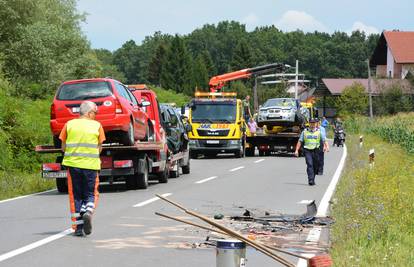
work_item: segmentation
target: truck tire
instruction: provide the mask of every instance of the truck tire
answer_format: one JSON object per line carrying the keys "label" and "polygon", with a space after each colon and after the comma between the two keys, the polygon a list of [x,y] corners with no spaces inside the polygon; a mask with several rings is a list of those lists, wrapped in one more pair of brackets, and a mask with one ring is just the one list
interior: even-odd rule
{"label": "truck tire", "polygon": [[157,174],[159,183],[168,183],[169,173],[169,167],[166,161],[164,170],[160,172]]}
{"label": "truck tire", "polygon": [[263,157],[265,155],[265,151],[263,150],[259,150],[259,156]]}
{"label": "truck tire", "polygon": [[197,159],[198,158],[198,154],[194,152],[190,152],[190,158],[193,159]]}
{"label": "truck tire", "polygon": [[176,164],[176,170],[170,171],[170,177],[173,178],[179,178],[180,174],[180,160],[178,160]]}
{"label": "truck tire", "polygon": [[134,128],[132,122],[130,122],[128,130],[128,132],[124,133],[122,139],[122,143],[125,145],[130,146],[134,145],[135,141],[134,134]]}
{"label": "truck tire", "polygon": [[54,179],[56,180],[56,184],[57,190],[59,193],[68,193],[68,188],[67,181],[66,177],[65,179],[61,178],[56,178],[58,179]]}
{"label": "truck tire", "polygon": [[254,155],[255,149],[253,148],[246,148],[245,151],[245,155],[248,157],[253,157]]}
{"label": "truck tire", "polygon": [[182,167],[182,173],[185,174],[189,174],[190,172],[190,159],[188,159],[188,161],[187,165],[183,166]]}
{"label": "truck tire", "polygon": [[148,164],[147,160],[144,160],[143,173],[136,174],[137,185],[137,189],[147,189],[148,185],[148,179],[149,173],[148,168]]}

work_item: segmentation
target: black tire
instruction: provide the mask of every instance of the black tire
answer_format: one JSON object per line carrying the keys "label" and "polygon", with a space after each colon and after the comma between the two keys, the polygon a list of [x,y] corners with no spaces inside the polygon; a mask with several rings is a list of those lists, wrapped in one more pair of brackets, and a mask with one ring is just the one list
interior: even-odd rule
{"label": "black tire", "polygon": [[144,173],[138,174],[136,175],[137,183],[137,188],[140,189],[147,189],[148,185],[149,175],[148,167],[148,163],[146,159],[145,158],[144,165]]}
{"label": "black tire", "polygon": [[259,156],[263,157],[265,155],[265,151],[261,150],[259,150]]}
{"label": "black tire", "polygon": [[183,166],[182,167],[182,173],[185,174],[189,174],[190,172],[190,160],[189,158],[187,165]]}
{"label": "black tire", "polygon": [[67,180],[68,179],[59,178],[55,179],[56,181],[56,186],[59,193],[68,193],[68,189]]}
{"label": "black tire", "polygon": [[134,128],[132,122],[130,122],[128,130],[128,132],[123,134],[122,143],[125,145],[130,146],[134,145],[135,141],[134,134]]}
{"label": "black tire", "polygon": [[190,155],[189,155],[191,159],[197,159],[198,158],[198,154],[194,152],[190,152]]}
{"label": "black tire", "polygon": [[254,156],[254,152],[255,152],[254,148],[246,148],[245,151],[245,155],[248,157],[252,157]]}
{"label": "black tire", "polygon": [[164,170],[160,172],[157,174],[159,183],[168,183],[169,173],[169,167],[166,161]]}
{"label": "black tire", "polygon": [[173,178],[179,178],[180,174],[180,160],[178,160],[176,164],[177,164],[176,169],[177,170],[170,171],[170,177]]}

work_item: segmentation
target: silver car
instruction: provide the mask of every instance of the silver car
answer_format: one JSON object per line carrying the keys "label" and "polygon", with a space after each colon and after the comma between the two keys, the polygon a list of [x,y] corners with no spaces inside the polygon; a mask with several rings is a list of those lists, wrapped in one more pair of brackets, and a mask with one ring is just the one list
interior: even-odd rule
{"label": "silver car", "polygon": [[293,126],[302,124],[306,115],[306,109],[302,109],[299,101],[292,98],[274,98],[272,99],[268,99],[259,110],[258,119],[258,126],[261,127],[264,125],[271,126]]}

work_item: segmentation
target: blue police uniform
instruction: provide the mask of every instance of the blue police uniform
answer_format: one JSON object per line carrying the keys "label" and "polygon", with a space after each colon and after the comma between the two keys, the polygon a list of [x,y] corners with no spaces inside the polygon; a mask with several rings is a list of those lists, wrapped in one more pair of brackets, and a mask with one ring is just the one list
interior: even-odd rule
{"label": "blue police uniform", "polygon": [[318,127],[316,129],[312,131],[311,129],[305,129],[301,134],[299,140],[303,145],[303,149],[306,163],[307,165],[307,169],[308,181],[309,185],[315,185],[315,176],[318,171],[318,167],[320,148],[321,144],[325,143],[326,137],[326,133],[321,131]]}

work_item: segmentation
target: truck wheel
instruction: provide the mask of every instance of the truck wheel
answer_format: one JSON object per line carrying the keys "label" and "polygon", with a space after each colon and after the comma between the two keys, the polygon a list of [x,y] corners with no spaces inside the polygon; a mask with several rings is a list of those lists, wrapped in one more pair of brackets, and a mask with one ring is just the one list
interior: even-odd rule
{"label": "truck wheel", "polygon": [[198,154],[194,152],[190,152],[190,158],[193,159],[197,159],[198,158]]}
{"label": "truck wheel", "polygon": [[169,167],[166,161],[165,166],[165,167],[163,171],[158,173],[158,175],[157,173],[159,180],[158,178],[159,183],[168,183],[169,173]]}
{"label": "truck wheel", "polygon": [[259,150],[259,156],[263,157],[265,155],[265,151],[261,150]]}
{"label": "truck wheel", "polygon": [[123,144],[129,146],[130,146],[134,145],[135,141],[134,134],[134,128],[132,123],[131,121],[129,125],[128,132],[126,133],[124,133],[124,135],[122,139]]}
{"label": "truck wheel", "polygon": [[58,178],[56,180],[56,186],[59,193],[68,193],[68,189],[67,180],[68,179]]}
{"label": "truck wheel", "polygon": [[170,177],[173,178],[178,178],[180,175],[180,160],[178,160],[176,164],[176,170],[170,171]]}
{"label": "truck wheel", "polygon": [[252,157],[254,156],[254,152],[255,152],[254,148],[246,148],[245,151],[246,156],[248,157]]}
{"label": "truck wheel", "polygon": [[190,172],[190,160],[189,158],[187,165],[183,166],[182,167],[182,173],[185,174],[189,174]]}
{"label": "truck wheel", "polygon": [[148,169],[148,164],[147,160],[144,160],[144,162],[143,173],[139,174],[136,175],[137,184],[137,188],[140,189],[146,189],[148,186],[148,178],[149,174]]}

